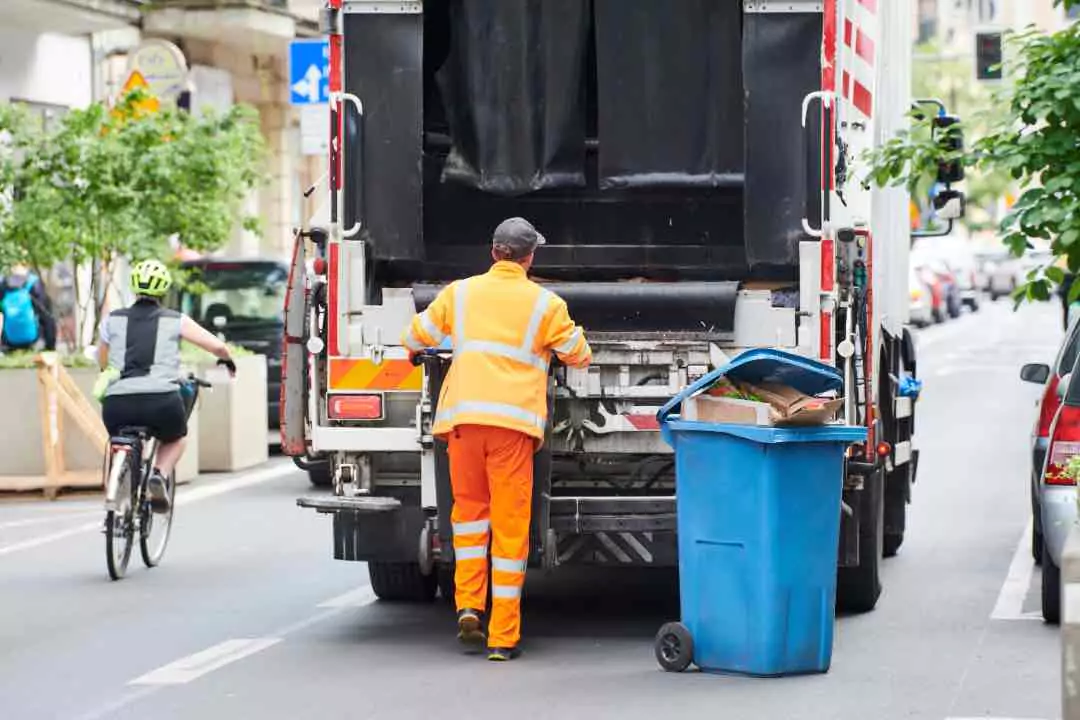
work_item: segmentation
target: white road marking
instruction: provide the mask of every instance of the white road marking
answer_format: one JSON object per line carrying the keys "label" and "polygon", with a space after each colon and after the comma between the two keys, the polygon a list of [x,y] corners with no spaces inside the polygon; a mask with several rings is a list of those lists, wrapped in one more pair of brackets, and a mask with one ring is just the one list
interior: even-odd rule
{"label": "white road marking", "polygon": [[45,517],[25,518],[17,520],[0,523],[0,530],[5,530],[44,524],[57,524],[72,520],[100,516],[100,511],[92,512],[61,513],[54,516]]}
{"label": "white road marking", "polygon": [[1010,718],[991,716],[981,716],[977,717],[949,717],[944,720],[1042,720],[1044,719],[1032,718]]}
{"label": "white road marking", "polygon": [[[292,463],[281,463],[270,467],[257,470],[226,480],[184,491],[177,496],[177,506],[184,506],[271,481],[296,471]],[[100,530],[103,526],[104,514],[102,510],[101,516],[102,520],[87,523],[53,533],[2,546],[0,546],[0,557],[18,552],[35,548],[81,534]]]}
{"label": "white road marking", "polygon": [[355,608],[367,606],[375,602],[376,598],[373,589],[368,585],[353,590],[320,603],[317,607],[324,608]]}
{"label": "white road marking", "polygon": [[194,488],[180,495],[177,500],[177,505],[182,506],[198,502],[227,493],[265,483],[297,471],[296,467],[291,463],[280,463],[267,468],[263,468],[223,481]]}
{"label": "white road marking", "polygon": [[266,649],[280,642],[282,638],[241,638],[228,640],[159,668],[131,681],[129,685],[170,685],[185,684],[213,671]]}
{"label": "white road marking", "polygon": [[1029,520],[1015,551],[1005,579],[991,615],[991,619],[1000,620],[1022,620],[1041,619],[1037,613],[1023,613],[1024,600],[1030,587],[1034,564],[1031,558],[1029,544],[1033,529],[1033,520]]}
{"label": "white road marking", "polygon": [[26,540],[0,547],[0,557],[22,551],[31,549],[95,530],[100,530],[103,526],[103,520],[84,524],[62,531]]}

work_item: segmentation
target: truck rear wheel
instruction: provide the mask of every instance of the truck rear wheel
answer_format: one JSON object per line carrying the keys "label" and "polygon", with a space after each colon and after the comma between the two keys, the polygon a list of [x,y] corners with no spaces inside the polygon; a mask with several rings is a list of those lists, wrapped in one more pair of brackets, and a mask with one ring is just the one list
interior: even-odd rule
{"label": "truck rear wheel", "polygon": [[838,569],[837,598],[837,608],[848,612],[861,613],[873,610],[881,594],[880,569],[883,554],[884,504],[883,473],[879,470],[866,478],[860,498],[859,511],[859,565],[852,567],[843,567]]}
{"label": "truck rear wheel", "polygon": [[910,469],[906,464],[888,474],[885,483],[885,491],[884,512],[887,520],[884,524],[888,531],[883,533],[883,556],[887,558],[895,556],[902,545],[904,540],[910,478]]}
{"label": "truck rear wheel", "polygon": [[311,485],[318,488],[328,488],[332,486],[333,482],[333,476],[329,461],[311,464],[307,471]]}
{"label": "truck rear wheel", "polygon": [[427,602],[434,600],[438,587],[438,579],[435,572],[425,576],[421,571],[419,563],[385,562],[368,562],[370,580],[373,592],[381,600],[388,601]]}

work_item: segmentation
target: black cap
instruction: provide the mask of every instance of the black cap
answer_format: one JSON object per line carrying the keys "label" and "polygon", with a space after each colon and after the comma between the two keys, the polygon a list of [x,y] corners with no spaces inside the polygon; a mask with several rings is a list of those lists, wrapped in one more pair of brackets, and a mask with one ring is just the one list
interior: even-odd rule
{"label": "black cap", "polygon": [[535,228],[531,223],[521,217],[514,217],[503,221],[495,230],[492,243],[493,247],[506,255],[508,259],[517,260],[523,259],[535,251],[537,247],[545,244],[546,240]]}

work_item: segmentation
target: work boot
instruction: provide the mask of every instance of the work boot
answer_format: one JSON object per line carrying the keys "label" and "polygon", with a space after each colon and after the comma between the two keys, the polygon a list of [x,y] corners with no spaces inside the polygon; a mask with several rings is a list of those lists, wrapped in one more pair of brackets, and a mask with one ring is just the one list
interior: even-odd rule
{"label": "work boot", "polygon": [[488,660],[495,662],[506,662],[518,658],[522,652],[517,647],[503,648],[493,648],[488,649]]}
{"label": "work boot", "polygon": [[479,650],[483,648],[486,638],[482,627],[481,612],[466,607],[458,612],[458,639],[462,644],[474,649]]}
{"label": "work boot", "polygon": [[155,468],[151,473],[147,483],[151,508],[153,512],[161,514],[167,513],[171,506],[171,501],[169,495],[169,490],[168,481],[159,470]]}

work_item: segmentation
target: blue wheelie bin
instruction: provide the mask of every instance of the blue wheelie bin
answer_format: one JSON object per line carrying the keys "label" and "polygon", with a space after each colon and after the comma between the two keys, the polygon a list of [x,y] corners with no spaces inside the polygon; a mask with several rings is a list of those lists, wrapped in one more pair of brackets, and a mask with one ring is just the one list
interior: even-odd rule
{"label": "blue wheelie bin", "polygon": [[656,636],[656,656],[663,668],[677,672],[693,664],[706,671],[771,676],[828,671],[831,660],[843,470],[846,447],[867,437],[865,428],[836,425],[785,428],[683,421],[677,413],[683,400],[708,388],[722,376],[753,383],[779,382],[811,395],[842,388],[842,377],[833,367],[775,350],[751,350],[701,379],[666,404],[658,414],[664,439],[675,451],[681,623],[667,623]]}

